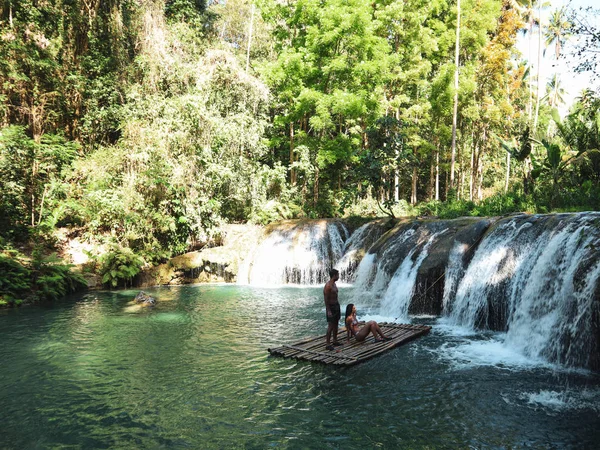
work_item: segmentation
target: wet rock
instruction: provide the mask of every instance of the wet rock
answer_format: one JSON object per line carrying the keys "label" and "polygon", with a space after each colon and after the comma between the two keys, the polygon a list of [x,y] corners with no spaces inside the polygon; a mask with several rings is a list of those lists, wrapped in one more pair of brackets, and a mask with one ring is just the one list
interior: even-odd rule
{"label": "wet rock", "polygon": [[166,263],[142,271],[134,280],[134,285],[140,287],[160,285],[177,285],[208,282],[235,282],[239,266],[250,249],[254,247],[264,231],[263,227],[252,225],[234,225],[225,226],[221,237],[216,246],[203,249],[199,251],[190,252],[173,258]]}
{"label": "wet rock", "polygon": [[154,306],[156,303],[156,299],[153,297],[147,294],[143,291],[140,291],[136,296],[134,299],[134,302],[143,306]]}
{"label": "wet rock", "polygon": [[409,314],[425,314],[438,315],[442,313],[447,268],[450,255],[455,246],[460,246],[463,251],[463,266],[467,265],[482,238],[494,220],[468,217],[449,220],[424,220],[402,219],[390,230],[381,237],[371,248],[368,252],[376,254],[378,269],[386,273],[387,278],[391,279],[408,257],[415,265],[427,247],[426,257],[418,264],[413,295],[409,308]]}

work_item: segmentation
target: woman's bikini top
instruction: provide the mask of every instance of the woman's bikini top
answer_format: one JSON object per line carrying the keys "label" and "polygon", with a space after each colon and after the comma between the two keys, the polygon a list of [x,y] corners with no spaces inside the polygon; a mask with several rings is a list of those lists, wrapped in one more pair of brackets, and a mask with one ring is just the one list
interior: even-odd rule
{"label": "woman's bikini top", "polygon": [[355,334],[358,333],[358,325],[359,323],[355,316],[354,318],[353,316],[351,324],[352,329]]}

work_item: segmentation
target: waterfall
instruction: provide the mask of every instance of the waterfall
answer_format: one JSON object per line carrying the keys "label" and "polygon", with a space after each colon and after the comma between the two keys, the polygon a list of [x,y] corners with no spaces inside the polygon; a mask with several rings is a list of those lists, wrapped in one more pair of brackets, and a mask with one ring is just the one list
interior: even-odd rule
{"label": "waterfall", "polygon": [[[521,216],[505,220],[486,235],[460,280],[453,296],[453,286],[447,286],[444,299],[445,313],[452,323],[473,328],[488,328],[506,330],[505,344],[527,356],[569,365],[588,366],[596,364],[589,359],[598,349],[594,337],[598,332],[598,293],[600,278],[600,214],[588,213],[575,215]],[[455,277],[450,279],[450,284],[456,284],[461,271],[458,257],[453,257],[447,271],[454,271]]]}
{"label": "waterfall", "polygon": [[395,317],[404,320],[408,320],[408,310],[413,296],[417,274],[419,268],[428,254],[429,247],[442,232],[433,234],[421,248],[417,258],[413,260],[413,257],[419,248],[415,247],[410,251],[394,274],[383,297],[380,309],[380,315],[388,317]]}
{"label": "waterfall", "polygon": [[341,281],[353,283],[352,296],[348,301],[386,318],[409,320],[409,314],[433,314],[442,316],[445,322],[472,330],[492,330],[502,332],[503,346],[526,357],[562,364],[600,369],[600,213],[518,215],[502,218],[462,218],[451,220],[399,220],[391,230],[390,223],[369,222],[351,233],[342,220],[327,220],[286,222],[269,227],[239,268],[238,282],[256,285],[280,285],[285,284],[322,285],[328,278],[328,268],[335,267],[340,271]]}
{"label": "waterfall", "polygon": [[408,321],[408,310],[415,291],[417,276],[423,262],[427,257],[430,248],[446,230],[433,232],[425,227],[419,230],[412,226],[398,228],[385,238],[385,244],[377,247],[374,252],[366,255],[357,268],[353,302],[359,306],[378,309],[380,315],[386,317],[400,318]]}
{"label": "waterfall", "polygon": [[282,223],[268,230],[266,236],[246,258],[240,266],[238,273],[238,283],[264,286],[288,284],[315,285],[324,283],[328,278],[328,272],[343,255],[344,247],[348,234],[346,227],[341,222],[320,220],[322,221],[290,222]]}
{"label": "waterfall", "polygon": [[453,247],[450,253],[448,263],[445,274],[445,279],[443,297],[442,301],[443,305],[443,310],[448,311],[450,308],[451,299],[455,298],[457,286],[459,281],[464,276],[463,258],[469,247],[465,244],[461,242],[456,242]]}
{"label": "waterfall", "polygon": [[[488,299],[495,299],[503,296],[502,283],[510,278],[521,263],[522,255],[527,254],[527,241],[519,242],[519,235],[523,229],[531,227],[530,222],[517,227],[514,222],[508,222],[500,225],[494,233],[483,240],[460,282],[457,287],[454,301],[445,298],[445,305],[450,307],[446,312],[455,324],[474,326],[481,326],[480,321],[488,319]],[[453,272],[461,271],[456,267],[452,267]],[[520,256],[516,253],[520,251]],[[451,281],[456,283],[456,279]]]}
{"label": "waterfall", "polygon": [[346,282],[351,282],[357,278],[360,265],[364,259],[365,254],[373,243],[384,233],[380,221],[371,221],[358,228],[345,242],[343,250],[343,255],[335,267],[340,271],[340,279]]}
{"label": "waterfall", "polygon": [[329,279],[328,271],[332,268],[339,269],[341,282],[351,282],[363,257],[371,246],[383,233],[387,220],[371,221],[363,225],[351,234],[347,225],[337,219],[304,221],[289,221],[267,227],[264,236],[240,263],[237,279],[238,284],[265,285],[299,284],[304,285],[316,285],[324,283]]}
{"label": "waterfall", "polygon": [[369,253],[361,260],[358,267],[356,271],[355,289],[358,293],[359,290],[366,291],[372,284],[377,271],[376,259],[376,255],[373,253]]}
{"label": "waterfall", "polygon": [[368,253],[361,261],[356,271],[355,289],[353,299],[353,303],[362,306],[368,306],[373,307],[375,302],[381,295],[388,286],[391,276],[385,269],[385,265],[396,253],[396,249],[415,235],[415,229],[409,229],[399,234],[395,235],[390,244],[384,248],[381,256],[375,253]]}

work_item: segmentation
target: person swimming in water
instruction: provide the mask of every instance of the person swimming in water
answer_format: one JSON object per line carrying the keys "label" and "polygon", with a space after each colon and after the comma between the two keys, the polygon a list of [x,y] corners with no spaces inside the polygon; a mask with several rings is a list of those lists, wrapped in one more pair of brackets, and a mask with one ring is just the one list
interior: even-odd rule
{"label": "person swimming in water", "polygon": [[356,308],[354,304],[350,304],[346,306],[345,318],[345,322],[347,334],[347,341],[349,342],[351,337],[354,336],[357,342],[363,342],[371,332],[375,338],[375,342],[381,342],[391,340],[391,338],[384,335],[376,321],[370,321],[364,324],[364,326],[360,327],[356,315]]}

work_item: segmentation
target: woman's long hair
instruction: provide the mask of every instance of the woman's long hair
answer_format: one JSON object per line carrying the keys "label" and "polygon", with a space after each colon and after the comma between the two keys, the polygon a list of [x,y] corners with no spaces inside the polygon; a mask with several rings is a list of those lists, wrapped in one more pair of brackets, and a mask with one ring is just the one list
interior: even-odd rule
{"label": "woman's long hair", "polygon": [[354,309],[354,303],[353,305],[352,303],[347,305],[345,315],[345,321],[343,322],[346,322],[347,318],[352,315],[353,307]]}

